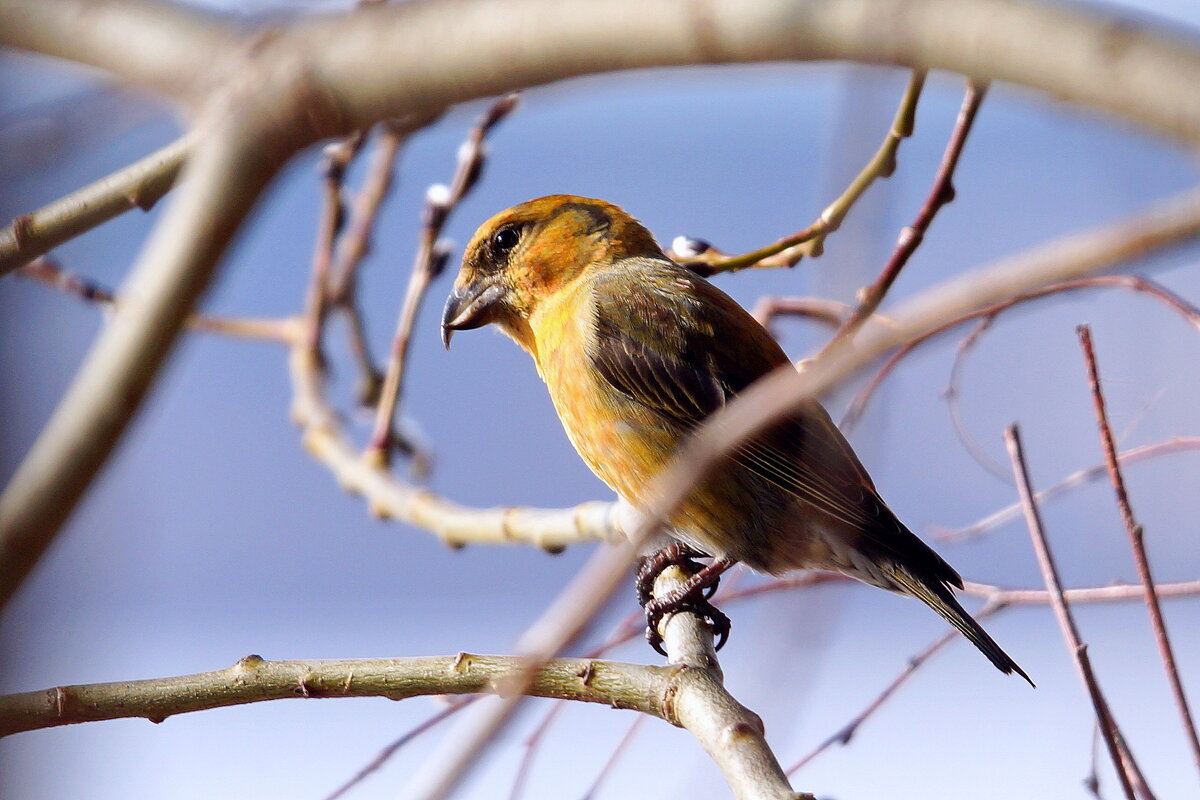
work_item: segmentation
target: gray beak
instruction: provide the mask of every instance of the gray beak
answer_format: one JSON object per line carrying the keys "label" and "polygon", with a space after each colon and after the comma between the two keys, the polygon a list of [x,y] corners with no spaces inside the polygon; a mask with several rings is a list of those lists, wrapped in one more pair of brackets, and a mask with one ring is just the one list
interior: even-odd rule
{"label": "gray beak", "polygon": [[447,300],[442,319],[442,338],[444,346],[449,349],[453,331],[478,328],[491,322],[495,315],[496,306],[504,298],[505,290],[501,285],[491,284],[456,287]]}

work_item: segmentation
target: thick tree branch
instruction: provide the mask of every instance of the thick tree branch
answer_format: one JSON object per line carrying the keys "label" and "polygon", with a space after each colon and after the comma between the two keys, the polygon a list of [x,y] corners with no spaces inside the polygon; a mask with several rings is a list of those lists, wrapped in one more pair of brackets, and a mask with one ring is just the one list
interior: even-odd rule
{"label": "thick tree branch", "polygon": [[4,605],[46,548],[118,441],[171,349],[177,335],[216,270],[222,251],[278,165],[263,147],[266,138],[252,127],[262,121],[254,114],[220,116],[202,127],[203,141],[188,168],[189,184],[158,226],[122,291],[122,305],[91,351],[79,374],[0,498],[0,608]]}
{"label": "thick tree branch", "polygon": [[327,135],[349,132],[403,112],[434,111],[462,101],[582,75],[632,68],[710,63],[838,59],[958,72],[978,80],[1000,80],[1035,88],[1054,97],[1108,111],[1185,142],[1200,144],[1200,46],[1157,27],[1093,7],[1010,0],[716,0],[699,5],[692,0],[608,0],[508,0],[501,9],[488,0],[447,0],[372,7],[306,20],[252,36],[214,25],[211,18],[172,6],[127,0],[97,6],[84,0],[61,0],[49,6],[37,0],[11,0],[0,9],[0,42],[79,61],[186,100],[197,96],[197,81],[216,86],[239,71],[231,64],[239,59],[269,59],[280,71],[305,73],[316,91],[307,113]]}

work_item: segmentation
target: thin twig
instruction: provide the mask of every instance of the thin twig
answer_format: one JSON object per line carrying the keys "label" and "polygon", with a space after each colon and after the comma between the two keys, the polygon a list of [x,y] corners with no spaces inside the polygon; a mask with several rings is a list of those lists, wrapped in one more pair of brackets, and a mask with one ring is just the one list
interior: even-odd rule
{"label": "thin twig", "polygon": [[365,407],[376,403],[383,378],[370,354],[358,299],[358,268],[370,249],[370,238],[384,200],[390,192],[394,180],[395,162],[409,131],[387,123],[377,126],[379,133],[374,145],[371,162],[362,186],[350,202],[350,214],[343,233],[338,240],[334,260],[326,288],[331,306],[343,311],[346,317],[351,354],[359,370],[358,401]]}
{"label": "thin twig", "polygon": [[960,441],[971,457],[985,470],[1011,486],[1011,474],[998,462],[991,458],[979,443],[971,435],[962,416],[960,403],[962,375],[967,356],[989,328],[995,319],[995,315],[981,317],[976,325],[960,342],[956,349],[955,357],[949,374],[947,387],[943,392],[951,422]]}
{"label": "thin twig", "polygon": [[813,320],[836,329],[841,325],[853,310],[851,304],[821,298],[797,297],[763,296],[757,302],[751,312],[753,317],[766,328],[771,329],[775,318],[781,316],[795,316]]}
{"label": "thin twig", "polygon": [[313,253],[312,270],[305,306],[306,342],[315,360],[321,362],[320,344],[329,304],[328,280],[332,267],[334,248],[345,219],[345,211],[342,194],[345,171],[360,150],[365,137],[361,130],[325,146],[321,171],[322,176],[323,198]]}
{"label": "thin twig", "polygon": [[525,739],[522,744],[524,751],[515,772],[509,794],[509,800],[519,800],[523,793],[538,749],[547,732],[567,706],[565,701],[558,701],[547,711],[538,725]]}
{"label": "thin twig", "polygon": [[218,270],[224,250],[277,168],[279,130],[272,126],[290,118],[285,101],[263,103],[226,114],[215,110],[198,123],[198,148],[189,161],[187,185],[160,220],[126,282],[126,304],[104,330],[35,443],[0,496],[0,607],[4,606],[48,546],[112,452],[150,389],[194,306]]}
{"label": "thin twig", "polygon": [[1099,746],[1101,737],[1098,719],[1093,721],[1090,751],[1090,765],[1089,772],[1082,781],[1085,788],[1098,800],[1102,800],[1101,786],[1098,768],[1099,764]]}
{"label": "thin twig", "polygon": [[940,209],[955,199],[953,177],[964,146],[980,105],[987,91],[987,84],[969,79],[961,108],[929,194],[912,225],[902,230],[894,252],[875,282],[860,292],[860,304],[820,352],[826,353],[843,339],[850,338],[876,311],[911,256],[922,243],[924,236]]}
{"label": "thin twig", "polygon": [[429,285],[443,270],[449,258],[449,248],[438,241],[442,230],[451,213],[476,184],[486,161],[485,140],[490,131],[516,108],[519,95],[513,93],[496,100],[480,118],[459,150],[456,170],[449,188],[438,185],[432,186],[426,194],[422,223],[421,239],[400,313],[376,413],[375,426],[364,452],[364,460],[371,464],[383,466],[388,465],[395,438],[395,415],[402,392],[408,354],[417,315]]}
{"label": "thin twig", "polygon": [[[187,318],[185,326],[192,330],[213,333],[235,338],[270,341],[290,346],[296,342],[298,333],[297,320],[292,318],[252,318],[226,317],[192,313]],[[40,256],[13,273],[18,277],[34,280],[73,296],[90,305],[98,306],[106,311],[111,311],[119,307],[119,299],[112,290],[90,279],[65,270],[54,260],[47,256]]]}
{"label": "thin twig", "polygon": [[378,770],[400,749],[479,698],[484,695],[470,695],[452,699],[446,707],[420,723],[384,748],[367,764],[325,798],[323,800],[337,800]]}
{"label": "thin twig", "polygon": [[1072,654],[1093,705],[1114,768],[1119,778],[1127,800],[1135,800],[1130,766],[1134,763],[1092,669],[1086,646],[1082,642],[1063,592],[1057,569],[1044,534],[1040,513],[1037,507],[1022,448],[1018,428],[1014,424],[1005,430],[1005,439],[1034,548],[1046,584],[1051,593],[1051,604],[1069,650]]}
{"label": "thin twig", "polygon": [[628,749],[636,735],[647,718],[644,714],[636,717],[613,749],[605,763],[601,768],[593,782],[582,796],[580,800],[594,800],[605,779],[611,774],[616,764]]}
{"label": "thin twig", "polygon": [[[950,629],[935,639],[919,652],[910,657],[905,667],[888,685],[845,725],[787,768],[786,772],[790,777],[834,745],[847,746],[863,724],[885,704],[888,699],[924,664],[944,647],[960,638],[957,631]],[[983,620],[1006,607],[1002,602],[989,602],[974,615],[977,620]]]}
{"label": "thin twig", "polygon": [[[844,429],[850,429],[859,421],[870,399],[881,383],[912,350],[934,337],[966,322],[977,319],[990,319],[1010,309],[1029,301],[1059,293],[1092,288],[1117,288],[1145,294],[1158,300],[1184,317],[1190,325],[1200,331],[1200,310],[1180,296],[1153,280],[1133,275],[1094,275],[1057,282],[1024,292],[949,320],[900,348],[884,363],[851,401],[839,424]],[[1131,241],[1140,244],[1145,243],[1137,237],[1137,225],[1126,229]],[[1127,254],[1131,259],[1143,253],[1135,252]]]}
{"label": "thin twig", "polygon": [[1091,391],[1107,468],[1116,496],[1116,500],[1130,540],[1136,566],[1144,588],[1145,598],[1160,655],[1196,766],[1200,770],[1200,740],[1177,667],[1174,653],[1166,628],[1145,548],[1143,528],[1135,519],[1117,456],[1115,442],[1109,421],[1090,329],[1087,325],[1080,325],[1077,330],[1087,369],[1089,385]]}
{"label": "thin twig", "polygon": [[780,239],[770,245],[736,256],[724,254],[706,242],[685,237],[677,237],[668,255],[703,275],[710,275],[753,267],[792,267],[805,256],[816,257],[821,256],[825,238],[838,229],[849,211],[875,180],[890,177],[896,168],[896,155],[901,141],[913,134],[917,106],[926,76],[926,70],[913,70],[887,135],[875,154],[838,198],[822,211],[817,220],[803,230]]}

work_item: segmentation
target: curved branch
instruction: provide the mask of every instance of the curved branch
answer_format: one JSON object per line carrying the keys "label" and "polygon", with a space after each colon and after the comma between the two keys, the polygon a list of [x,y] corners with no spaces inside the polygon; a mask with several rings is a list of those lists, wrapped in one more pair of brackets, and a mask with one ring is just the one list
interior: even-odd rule
{"label": "curved branch", "polygon": [[503,544],[518,543],[532,544],[550,552],[559,552],[570,544],[597,540],[620,541],[623,528],[619,506],[612,502],[590,502],[566,509],[546,509],[515,507],[476,509],[458,505],[430,491],[403,482],[376,460],[362,457],[347,435],[339,417],[326,400],[321,370],[307,347],[295,346],[289,363],[293,389],[292,418],[301,427],[304,446],[313,457],[327,465],[344,489],[363,495],[375,516],[398,519],[428,530],[452,547],[462,547],[469,543]]}
{"label": "curved branch", "polygon": [[216,86],[236,75],[238,59],[268,59],[281,69],[305,71],[316,89],[306,110],[312,136],[344,134],[402,112],[434,111],[458,102],[578,76],[616,70],[709,63],[836,59],[958,72],[978,80],[1003,80],[1037,89],[1053,97],[1113,113],[1185,142],[1200,143],[1200,46],[1151,24],[1090,6],[1053,5],[1029,0],[740,0],[607,0],[508,0],[501,9],[489,0],[458,0],[373,6],[351,12],[308,19],[249,37],[197,13],[170,6],[127,0],[97,5],[81,0],[12,0],[0,9],[0,42],[87,63],[185,100],[197,96],[198,85]]}

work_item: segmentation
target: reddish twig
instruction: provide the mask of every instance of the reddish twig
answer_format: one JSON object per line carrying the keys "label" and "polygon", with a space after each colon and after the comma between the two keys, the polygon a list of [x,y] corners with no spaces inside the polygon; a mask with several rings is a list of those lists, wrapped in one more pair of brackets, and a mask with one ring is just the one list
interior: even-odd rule
{"label": "reddish twig", "polygon": [[1099,745],[1101,737],[1098,721],[1095,721],[1092,727],[1090,754],[1090,770],[1083,780],[1084,787],[1098,800],[1103,800],[1100,786],[1099,767]]}
{"label": "reddish twig", "polygon": [[514,774],[513,781],[509,794],[509,800],[519,800],[523,793],[538,749],[546,734],[558,717],[566,707],[566,701],[558,701],[553,704],[536,727],[523,741],[524,752]]}
{"label": "reddish twig", "polygon": [[434,186],[427,192],[420,243],[403,304],[398,319],[390,356],[376,412],[375,426],[363,456],[371,464],[385,465],[389,463],[392,448],[395,443],[395,416],[402,391],[408,352],[417,315],[429,285],[445,267],[449,257],[449,248],[439,242],[441,231],[450,214],[478,181],[486,159],[484,141],[489,132],[516,107],[518,95],[514,93],[500,98],[483,114],[460,149],[457,166],[450,187]]}
{"label": "reddish twig", "polygon": [[634,738],[648,717],[644,715],[637,715],[625,733],[615,746],[593,782],[583,795],[581,800],[594,800],[603,782],[612,772],[616,764],[628,749]]}
{"label": "reddish twig", "polygon": [[792,267],[806,255],[816,258],[822,254],[825,237],[838,229],[846,216],[858,200],[877,179],[890,177],[896,168],[896,155],[901,141],[913,134],[917,107],[926,77],[925,70],[913,70],[887,135],[872,158],[849,185],[820,215],[816,221],[801,231],[784,237],[769,245],[741,255],[731,256],[720,251],[707,242],[682,236],[675,239],[667,255],[705,276],[752,267]]}
{"label": "reddish twig", "polygon": [[[980,536],[1020,515],[1021,507],[1019,502],[1005,507],[966,527],[955,529],[936,528],[931,533],[941,541],[959,541]],[[1200,437],[1181,437],[1163,442],[1136,447],[1118,454],[1118,461],[1122,464],[1133,464],[1161,455],[1200,449]],[[1106,464],[1100,463],[1074,473],[1045,489],[1039,491],[1036,498],[1040,504],[1057,497],[1067,491],[1103,477],[1107,474]]]}
{"label": "reddish twig", "polygon": [[876,311],[912,255],[920,245],[933,220],[942,207],[954,200],[953,176],[979,107],[987,91],[987,84],[969,80],[960,111],[929,194],[912,225],[902,230],[894,252],[875,282],[861,292],[860,301],[856,309],[820,352],[819,357],[826,354],[840,341],[852,336]]}
{"label": "reddish twig", "polygon": [[1093,705],[1111,759],[1127,800],[1135,800],[1133,787],[1134,759],[1126,744],[1096,679],[1086,647],[1082,642],[1063,591],[1057,568],[1045,537],[1040,512],[1036,504],[1017,426],[1013,425],[1005,430],[1005,440],[1034,548],[1046,585],[1051,594],[1051,605]]}
{"label": "reddish twig", "polygon": [[1087,325],[1080,325],[1077,330],[1087,369],[1088,378],[1107,468],[1116,496],[1116,500],[1130,540],[1136,566],[1145,591],[1145,599],[1160,655],[1195,763],[1200,769],[1200,739],[1178,671],[1172,646],[1166,628],[1145,548],[1143,528],[1135,519],[1119,464],[1114,438],[1109,421],[1090,329]]}
{"label": "reddish twig", "polygon": [[[945,646],[959,638],[959,633],[951,628],[941,635],[920,651],[911,657],[903,670],[874,698],[842,728],[824,740],[808,753],[786,769],[786,774],[790,777],[835,744],[844,746],[849,743],[858,730],[920,667]],[[982,620],[1005,608],[1003,603],[989,601],[979,612],[974,615],[977,620]]]}
{"label": "reddish twig", "polygon": [[[189,329],[237,338],[276,342],[286,345],[294,344],[297,334],[297,320],[290,318],[250,318],[224,317],[192,313],[185,324]],[[65,270],[49,256],[41,256],[14,272],[19,277],[34,280],[106,310],[117,309],[120,300],[112,290],[92,280]]]}
{"label": "reddish twig", "polygon": [[1007,483],[1011,483],[1011,476],[998,462],[991,458],[969,432],[962,416],[959,401],[961,393],[961,377],[967,356],[995,320],[995,315],[981,318],[976,325],[960,342],[951,368],[947,386],[943,394],[953,426],[960,441],[971,457],[986,471]]}
{"label": "reddish twig", "polygon": [[754,318],[763,326],[770,329],[777,316],[795,316],[810,319],[834,328],[841,326],[852,311],[852,305],[843,302],[818,298],[796,297],[764,296],[758,300],[751,313]]}
{"label": "reddish twig", "polygon": [[364,139],[364,133],[359,131],[326,146],[323,152],[322,169],[323,200],[313,254],[312,273],[305,306],[306,342],[313,357],[320,361],[320,343],[329,303],[328,282],[336,239],[343,225],[345,216],[342,189],[346,169],[360,150]]}
{"label": "reddish twig", "polygon": [[871,397],[881,383],[912,350],[929,340],[966,322],[977,319],[988,319],[1026,302],[1062,292],[1098,288],[1116,288],[1147,294],[1181,314],[1195,328],[1200,331],[1200,310],[1170,290],[1147,278],[1129,275],[1110,275],[1079,278],[1050,284],[1034,291],[1027,292],[950,320],[899,349],[886,361],[852,400],[840,422],[841,427],[848,430],[854,426],[861,417]]}
{"label": "reddish twig", "polygon": [[378,770],[400,749],[474,701],[484,695],[469,695],[450,699],[447,707],[428,718],[385,747],[367,764],[332,793],[326,796],[323,800],[337,800]]}

